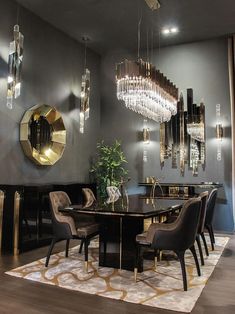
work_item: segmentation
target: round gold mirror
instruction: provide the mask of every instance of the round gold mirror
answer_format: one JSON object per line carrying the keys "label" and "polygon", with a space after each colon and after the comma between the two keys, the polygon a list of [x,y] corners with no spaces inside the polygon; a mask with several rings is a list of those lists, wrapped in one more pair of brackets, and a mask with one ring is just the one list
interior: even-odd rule
{"label": "round gold mirror", "polygon": [[54,165],[62,156],[65,148],[66,142],[66,131],[61,114],[53,107],[48,105],[37,105],[33,107],[26,111],[22,119],[20,126],[20,140],[24,153],[28,157],[37,164],[46,166],[50,165]]}

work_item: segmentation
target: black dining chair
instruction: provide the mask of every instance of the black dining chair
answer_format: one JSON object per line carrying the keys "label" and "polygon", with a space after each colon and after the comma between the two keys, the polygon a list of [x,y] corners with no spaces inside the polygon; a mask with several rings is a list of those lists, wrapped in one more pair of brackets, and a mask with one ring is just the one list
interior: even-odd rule
{"label": "black dining chair", "polygon": [[161,223],[162,224],[156,223],[151,224],[147,232],[136,236],[136,242],[136,249],[137,247],[134,274],[135,272],[135,280],[137,280],[138,267],[140,260],[142,257],[141,251],[141,247],[148,247],[152,248],[156,252],[163,250],[171,250],[175,252],[179,259],[181,266],[183,281],[184,290],[187,291],[187,279],[185,263],[185,252],[188,248],[193,255],[195,262],[197,270],[198,276],[201,275],[199,263],[197,258],[196,251],[194,245],[196,238],[200,216],[201,206],[201,197],[188,200],[184,205],[179,215],[179,218],[172,223],[167,224]]}
{"label": "black dining chair", "polygon": [[[201,207],[200,217],[199,221],[198,230],[196,238],[196,240],[198,247],[201,261],[201,265],[205,265],[204,260],[204,258],[202,250],[200,238],[202,238],[205,250],[207,256],[209,256],[209,252],[207,244],[204,233],[205,225],[205,221],[206,213],[207,209],[208,191],[206,191],[201,193],[200,192],[199,196],[201,199],[202,204]],[[166,222],[167,223],[171,223],[178,219],[179,215],[174,214],[170,216],[169,216]]]}
{"label": "black dining chair", "polygon": [[213,224],[212,226],[214,216],[216,200],[217,198],[217,194],[218,190],[217,189],[213,189],[210,194],[208,199],[207,206],[205,221],[205,229],[208,230],[209,235],[211,244],[212,252],[214,249],[215,239],[214,235]]}
{"label": "black dining chair", "polygon": [[69,245],[70,239],[78,239],[84,242],[85,250],[85,267],[88,271],[88,247],[91,239],[99,234],[99,225],[94,222],[91,223],[87,221],[79,223],[79,218],[76,225],[74,220],[71,216],[63,214],[59,210],[72,205],[69,196],[65,192],[61,191],[51,192],[49,195],[50,200],[52,221],[53,231],[53,236],[51,244],[49,248],[45,265],[47,268],[49,261],[55,243],[62,240],[66,240],[66,249],[65,256],[68,257]]}
{"label": "black dining chair", "polygon": [[205,264],[201,244],[200,238],[202,238],[204,244],[206,255],[209,256],[209,253],[205,237],[204,232],[205,224],[205,220],[207,207],[208,193],[209,195],[208,191],[207,191],[200,193],[199,197],[201,198],[201,209],[200,216],[197,233],[196,240],[198,247],[201,261],[201,265],[203,265]]}

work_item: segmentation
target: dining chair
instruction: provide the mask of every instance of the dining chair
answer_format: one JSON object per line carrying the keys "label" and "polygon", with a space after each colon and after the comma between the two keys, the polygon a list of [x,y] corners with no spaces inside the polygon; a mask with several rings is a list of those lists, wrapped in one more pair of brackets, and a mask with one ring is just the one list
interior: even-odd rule
{"label": "dining chair", "polygon": [[209,195],[208,191],[207,191],[200,193],[199,196],[201,199],[201,209],[200,216],[197,233],[196,240],[198,247],[201,261],[201,265],[205,265],[202,249],[201,245],[200,236],[202,239],[204,244],[206,255],[209,256],[209,253],[205,237],[204,232],[205,224],[205,220],[207,207],[208,193]]}
{"label": "dining chair", "polygon": [[199,263],[198,261],[194,244],[195,243],[198,227],[200,217],[201,205],[201,198],[197,197],[189,200],[184,204],[182,209],[179,215],[179,218],[172,223],[167,224],[161,223],[155,223],[151,224],[147,232],[136,236],[136,252],[135,267],[134,271],[135,281],[137,280],[138,267],[140,259],[142,256],[141,251],[141,247],[149,247],[156,252],[164,250],[170,250],[175,252],[179,259],[181,267],[183,280],[183,286],[185,291],[187,291],[187,279],[185,263],[185,251],[189,248],[194,258],[197,270],[198,276],[201,275]]}
{"label": "dining chair", "polygon": [[[205,225],[205,221],[207,206],[208,197],[209,193],[210,192],[207,191],[200,193],[199,196],[201,199],[202,204],[201,205],[201,209],[199,222],[197,236],[196,235],[196,240],[198,247],[200,257],[201,261],[201,265],[205,265],[202,249],[201,244],[200,238],[202,238],[202,239],[207,257],[208,255],[209,257],[209,252],[207,244],[204,233]],[[174,214],[170,216],[169,216],[166,222],[167,223],[171,223],[175,221],[178,217],[179,215]]]}
{"label": "dining chair", "polygon": [[55,192],[50,192],[49,195],[50,200],[52,221],[53,231],[53,237],[47,254],[45,266],[47,267],[49,262],[50,257],[55,243],[62,240],[66,240],[66,246],[65,257],[68,257],[69,245],[70,239],[78,239],[84,241],[85,251],[85,269],[88,270],[88,247],[91,239],[99,234],[99,225],[94,222],[83,222],[79,223],[79,218],[76,226],[73,217],[64,214],[60,212],[60,210],[72,204],[69,197],[65,192],[61,191],[57,191]]}
{"label": "dining chair", "polygon": [[210,194],[208,198],[206,214],[205,221],[205,229],[207,229],[209,234],[211,244],[212,252],[214,249],[215,240],[213,227],[212,225],[214,216],[216,200],[217,198],[217,194],[218,190],[217,189],[213,189]]}

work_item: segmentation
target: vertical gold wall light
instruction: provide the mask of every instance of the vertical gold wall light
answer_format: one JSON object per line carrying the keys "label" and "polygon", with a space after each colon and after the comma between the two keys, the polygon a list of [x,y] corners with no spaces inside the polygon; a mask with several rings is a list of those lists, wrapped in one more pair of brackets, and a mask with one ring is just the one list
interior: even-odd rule
{"label": "vertical gold wall light", "polygon": [[216,130],[217,148],[217,160],[220,161],[221,161],[222,157],[222,144],[223,132],[223,128],[221,120],[221,108],[220,104],[217,104],[216,107]]}
{"label": "vertical gold wall light", "polygon": [[148,120],[146,119],[144,119],[143,124],[143,143],[144,147],[143,150],[143,161],[146,162],[148,161],[148,153],[147,148],[149,143],[150,145],[150,130],[148,126]]}

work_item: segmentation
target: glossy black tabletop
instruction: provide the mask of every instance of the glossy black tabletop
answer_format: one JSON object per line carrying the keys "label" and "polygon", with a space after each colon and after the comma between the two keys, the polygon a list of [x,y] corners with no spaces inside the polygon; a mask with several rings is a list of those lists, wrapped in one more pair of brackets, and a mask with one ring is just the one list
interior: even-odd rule
{"label": "glossy black tabletop", "polygon": [[77,213],[82,213],[100,215],[125,216],[140,217],[147,218],[156,216],[172,211],[176,210],[181,208],[184,201],[180,200],[159,199],[157,198],[152,199],[145,197],[142,195],[130,195],[129,198],[129,203],[127,207],[126,202],[121,199],[114,203],[102,205],[96,205],[86,208],[81,205],[72,205],[64,209],[61,209],[61,212],[72,213],[70,212]]}

